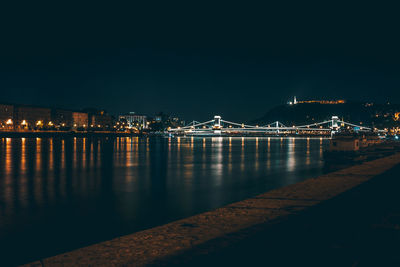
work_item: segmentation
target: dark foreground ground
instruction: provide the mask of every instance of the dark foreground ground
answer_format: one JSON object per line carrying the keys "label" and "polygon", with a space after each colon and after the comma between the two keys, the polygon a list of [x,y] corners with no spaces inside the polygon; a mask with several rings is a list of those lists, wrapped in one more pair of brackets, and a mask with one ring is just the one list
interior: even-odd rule
{"label": "dark foreground ground", "polygon": [[[182,255],[166,259],[156,264],[158,266],[278,266],[400,266],[400,164],[390,170],[357,187],[307,210],[292,216],[272,225],[260,226],[256,229],[242,231],[219,239],[208,242]],[[213,247],[220,247],[222,243],[225,249],[213,249]]]}

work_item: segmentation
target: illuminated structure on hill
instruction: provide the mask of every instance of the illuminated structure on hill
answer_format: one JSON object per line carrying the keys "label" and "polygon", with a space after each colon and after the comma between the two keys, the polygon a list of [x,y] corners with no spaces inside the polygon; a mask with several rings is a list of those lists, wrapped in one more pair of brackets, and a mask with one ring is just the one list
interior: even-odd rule
{"label": "illuminated structure on hill", "polygon": [[346,103],[346,101],[341,99],[339,100],[308,100],[298,101],[296,98],[296,96],[294,96],[293,101],[289,101],[288,103],[289,105],[304,104],[309,104],[313,103],[322,104],[342,104]]}

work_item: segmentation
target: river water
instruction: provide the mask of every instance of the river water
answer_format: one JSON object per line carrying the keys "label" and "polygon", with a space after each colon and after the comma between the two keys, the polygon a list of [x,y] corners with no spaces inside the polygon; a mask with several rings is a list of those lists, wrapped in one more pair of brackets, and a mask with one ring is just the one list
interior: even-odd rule
{"label": "river water", "polygon": [[110,138],[69,138],[0,138],[0,247],[1,263],[14,264],[24,263],[152,227],[223,206],[230,203],[248,198],[272,189],[292,184],[323,173],[323,151],[329,140],[320,138],[257,138],[223,137],[201,138],[197,137],[179,138],[144,138],[132,137]]}

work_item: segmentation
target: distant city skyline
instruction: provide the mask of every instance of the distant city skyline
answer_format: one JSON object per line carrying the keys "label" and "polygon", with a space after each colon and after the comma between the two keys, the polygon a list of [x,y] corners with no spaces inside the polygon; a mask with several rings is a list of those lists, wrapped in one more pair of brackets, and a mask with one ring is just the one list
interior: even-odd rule
{"label": "distant city skyline", "polygon": [[[147,113],[141,112],[134,110],[130,110],[124,111],[117,113],[107,109],[100,107],[90,107],[86,106],[82,107],[71,107],[63,105],[59,105],[43,104],[44,105],[25,103],[19,103],[7,101],[0,102],[0,104],[22,106],[43,107],[47,108],[68,110],[78,112],[92,110],[101,111],[105,111],[116,118],[120,116],[136,114],[134,115],[144,115],[152,117],[157,117],[159,114],[172,115],[180,117],[184,119],[186,114],[181,114],[169,113],[162,110],[158,111],[154,111]],[[391,102],[386,102],[364,101],[356,100],[334,99],[314,99],[308,98],[304,99],[294,96],[289,98],[288,97],[289,101],[278,103],[270,107],[271,109],[285,104],[289,105],[298,104],[312,103],[327,104],[342,104],[350,102],[351,103],[364,103],[367,105],[380,104],[387,104],[400,105],[400,104]],[[254,118],[249,118],[246,120],[253,120]],[[209,116],[213,116],[215,114],[209,114]],[[260,115],[264,115],[269,109],[267,111]],[[193,119],[192,117],[188,120]]]}

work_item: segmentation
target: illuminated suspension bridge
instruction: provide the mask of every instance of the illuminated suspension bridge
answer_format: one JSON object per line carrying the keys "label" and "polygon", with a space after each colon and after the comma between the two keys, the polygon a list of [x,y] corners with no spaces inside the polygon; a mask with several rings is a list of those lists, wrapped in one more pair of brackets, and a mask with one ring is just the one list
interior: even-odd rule
{"label": "illuminated suspension bridge", "polygon": [[[288,126],[278,121],[273,122],[265,125],[251,125],[223,120],[220,116],[214,116],[214,119],[204,122],[193,121],[189,124],[183,127],[174,128],[168,129],[168,132],[172,134],[193,135],[225,135],[246,134],[250,135],[257,134],[274,134],[283,135],[288,134],[311,135],[330,135],[341,130],[349,130],[351,129],[355,131],[368,132],[373,131],[372,128],[350,123],[340,120],[337,116],[333,116],[330,120],[310,124],[295,126]],[[382,131],[376,129],[374,131]]]}

